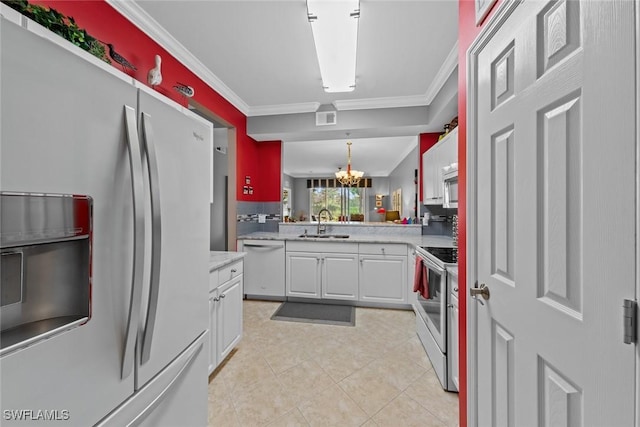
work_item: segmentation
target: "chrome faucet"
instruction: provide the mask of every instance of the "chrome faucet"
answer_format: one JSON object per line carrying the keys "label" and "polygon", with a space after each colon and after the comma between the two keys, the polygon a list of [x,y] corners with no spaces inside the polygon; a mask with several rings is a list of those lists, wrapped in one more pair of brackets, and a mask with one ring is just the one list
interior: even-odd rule
{"label": "chrome faucet", "polygon": [[321,225],[321,215],[323,212],[327,212],[329,216],[329,219],[332,220],[332,215],[330,211],[326,208],[322,208],[319,212],[317,216],[318,220],[318,223],[317,234],[321,234],[326,232],[326,225]]}

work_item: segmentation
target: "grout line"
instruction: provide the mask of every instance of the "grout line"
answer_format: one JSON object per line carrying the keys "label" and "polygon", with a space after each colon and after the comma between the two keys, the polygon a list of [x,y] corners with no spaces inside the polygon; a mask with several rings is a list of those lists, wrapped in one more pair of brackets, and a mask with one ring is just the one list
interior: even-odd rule
{"label": "grout line", "polygon": [[[402,357],[407,351],[414,336],[408,337],[405,316],[383,316],[377,318],[376,311],[369,311],[360,307],[356,307],[356,317],[360,320],[353,329],[311,324],[302,326],[298,323],[284,323],[274,331],[273,337],[268,332],[264,336],[269,345],[279,345],[279,339],[299,345],[306,357],[294,365],[289,367],[278,374],[272,365],[260,352],[260,348],[256,345],[264,332],[258,329],[266,327],[269,331],[269,319],[279,305],[266,303],[245,301],[243,305],[243,315],[252,322],[244,322],[245,328],[249,325],[251,339],[248,346],[249,350],[245,347],[246,354],[253,361],[256,356],[267,365],[282,392],[288,392],[279,376],[305,363],[309,362],[320,368],[321,374],[329,378],[329,386],[320,388],[316,392],[324,391],[335,384],[367,417],[364,423],[370,422],[377,425],[373,418],[404,394],[446,426],[446,422],[426,408],[407,392],[408,388],[419,381],[433,368],[425,366],[422,361],[414,363]],[[417,378],[407,378],[404,369],[400,370],[402,380],[410,380],[407,386],[402,389],[398,387],[399,393],[374,414],[370,416],[343,387],[343,382],[366,369],[377,363],[379,365],[394,360],[403,365],[415,365],[421,371]],[[338,381],[332,377],[320,362],[330,356],[319,347],[317,352],[309,352],[307,347],[313,343],[300,340],[298,336],[304,336],[308,331],[318,335],[321,341],[319,345],[324,346],[332,340],[338,340],[338,348],[334,350],[335,343],[328,346],[330,355],[339,354],[341,347],[348,347],[353,338],[370,340],[376,337],[376,331],[385,330],[384,337],[378,340],[378,349],[370,359],[344,377]],[[221,379],[236,420],[240,424],[241,417],[232,397],[231,385],[218,371],[212,381]],[[307,424],[311,424],[300,408],[312,401],[314,396],[296,404],[286,412],[266,421],[264,425],[270,424],[296,409]],[[367,359],[367,345],[364,350],[354,352],[353,357]],[[261,381],[253,381],[246,385],[247,391],[253,388]],[[394,343],[384,345],[390,338]],[[387,381],[391,386],[398,381]],[[278,337],[289,336],[291,340]],[[393,336],[401,338],[393,341]],[[317,326],[327,326],[326,328],[317,328]],[[219,369],[224,369],[225,362]]]}

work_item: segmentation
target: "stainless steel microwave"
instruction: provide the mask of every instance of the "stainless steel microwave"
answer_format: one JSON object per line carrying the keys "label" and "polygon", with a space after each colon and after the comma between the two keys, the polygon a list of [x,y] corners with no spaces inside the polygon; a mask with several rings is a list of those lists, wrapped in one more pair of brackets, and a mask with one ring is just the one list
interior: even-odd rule
{"label": "stainless steel microwave", "polygon": [[458,166],[456,162],[450,166],[443,168],[443,185],[444,189],[443,200],[443,208],[458,208]]}

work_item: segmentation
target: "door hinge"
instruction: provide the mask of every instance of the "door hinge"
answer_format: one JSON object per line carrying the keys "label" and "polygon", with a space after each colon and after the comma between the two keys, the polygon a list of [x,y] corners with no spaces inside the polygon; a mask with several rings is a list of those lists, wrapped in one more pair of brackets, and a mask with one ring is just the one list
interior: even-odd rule
{"label": "door hinge", "polygon": [[624,343],[628,344],[632,344],[637,342],[638,326],[637,309],[638,305],[636,301],[632,300],[625,299],[623,305],[623,313]]}

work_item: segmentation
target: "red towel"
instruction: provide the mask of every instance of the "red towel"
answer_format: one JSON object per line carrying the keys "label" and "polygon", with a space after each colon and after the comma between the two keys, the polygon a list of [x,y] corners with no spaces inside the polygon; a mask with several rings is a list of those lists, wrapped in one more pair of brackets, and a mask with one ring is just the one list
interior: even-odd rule
{"label": "red towel", "polygon": [[416,258],[413,292],[419,292],[421,296],[425,299],[429,299],[429,291],[428,274],[427,269],[423,262],[421,258]]}

